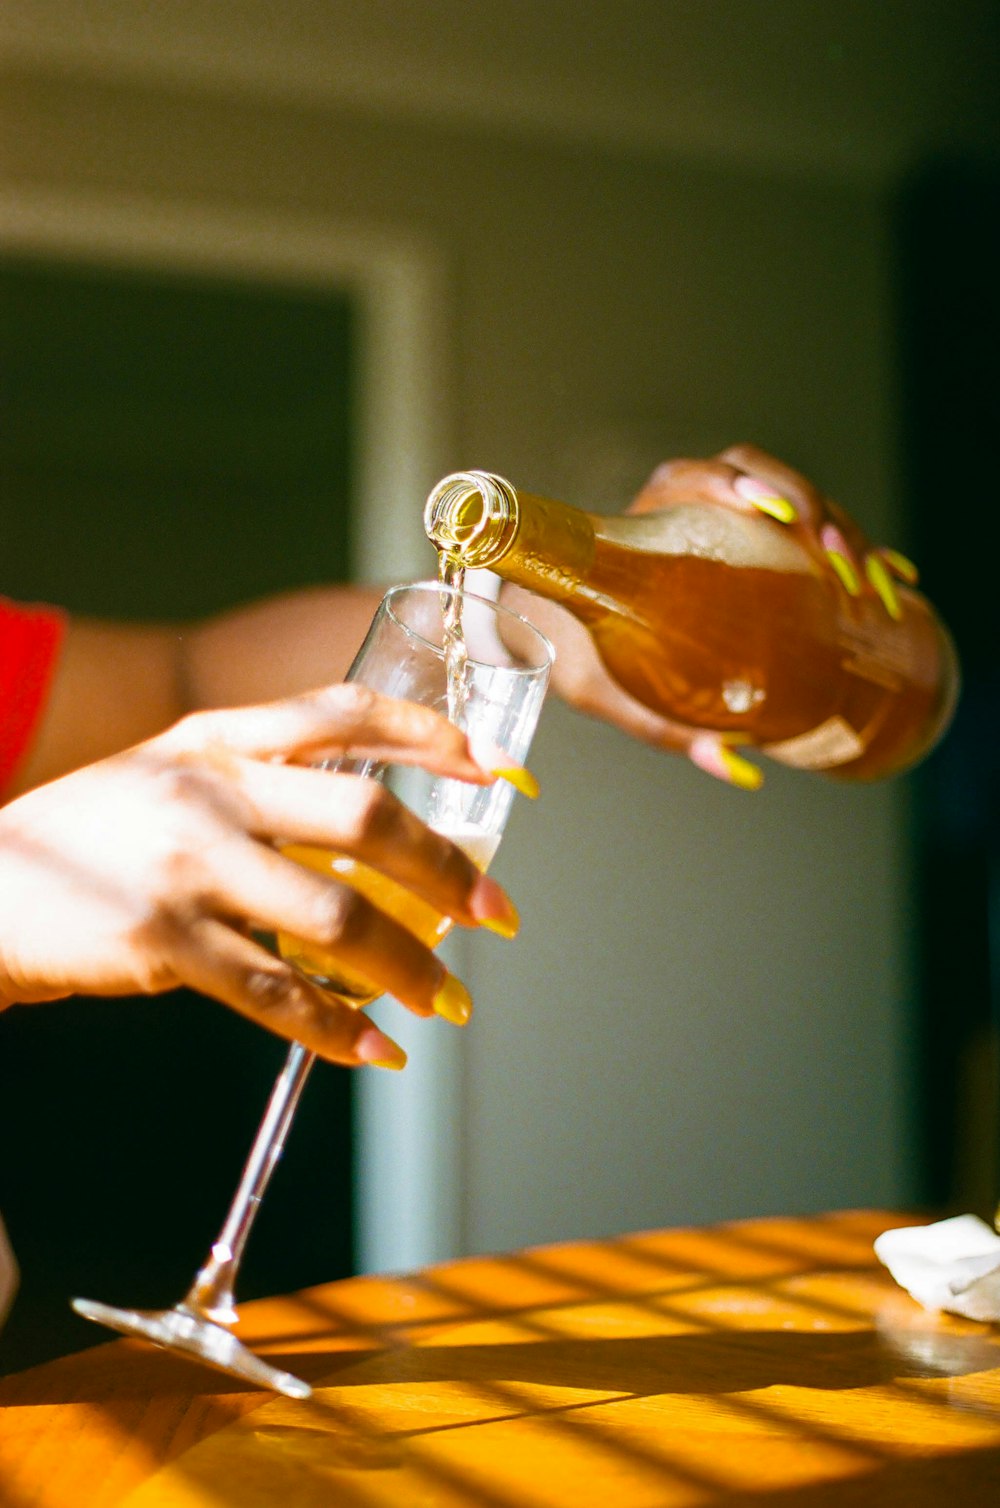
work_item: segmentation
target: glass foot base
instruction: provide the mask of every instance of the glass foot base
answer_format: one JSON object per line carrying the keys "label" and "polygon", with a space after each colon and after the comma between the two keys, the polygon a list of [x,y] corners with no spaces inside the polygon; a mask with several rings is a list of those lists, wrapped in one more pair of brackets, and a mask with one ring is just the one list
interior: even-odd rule
{"label": "glass foot base", "polygon": [[78,1297],[72,1301],[72,1309],[81,1316],[125,1334],[144,1338],[161,1347],[194,1356],[214,1368],[240,1379],[296,1399],[310,1398],[312,1390],[308,1384],[292,1375],[271,1366],[248,1349],[227,1330],[182,1305],[163,1311],[135,1311],[116,1308]]}

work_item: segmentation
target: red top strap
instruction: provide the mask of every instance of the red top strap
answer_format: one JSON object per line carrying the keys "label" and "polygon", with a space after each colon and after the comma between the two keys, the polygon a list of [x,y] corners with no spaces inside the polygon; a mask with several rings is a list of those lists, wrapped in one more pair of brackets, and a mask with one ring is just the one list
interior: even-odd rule
{"label": "red top strap", "polygon": [[41,717],[66,622],[66,614],[58,609],[37,604],[21,605],[0,596],[0,796],[28,749]]}

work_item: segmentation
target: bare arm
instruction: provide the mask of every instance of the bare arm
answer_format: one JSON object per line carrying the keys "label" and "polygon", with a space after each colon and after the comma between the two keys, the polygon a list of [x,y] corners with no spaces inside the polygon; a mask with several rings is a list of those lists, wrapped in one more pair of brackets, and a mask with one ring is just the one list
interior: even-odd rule
{"label": "bare arm", "polygon": [[184,711],[245,704],[292,695],[344,678],[359,648],[383,595],[382,587],[335,585],[291,592],[227,612],[192,628],[182,646]]}
{"label": "bare arm", "polygon": [[72,618],[68,624],[44,715],[31,749],[6,795],[10,797],[73,769],[152,737],[188,712],[219,706],[239,706],[296,694],[343,678],[363,638],[382,593],[375,587],[339,585],[287,593],[192,624],[145,625]]}

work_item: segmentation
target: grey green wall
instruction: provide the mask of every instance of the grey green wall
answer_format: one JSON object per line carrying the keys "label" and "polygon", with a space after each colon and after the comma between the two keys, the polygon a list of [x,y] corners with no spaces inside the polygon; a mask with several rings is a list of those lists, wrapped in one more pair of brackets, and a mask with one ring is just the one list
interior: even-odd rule
{"label": "grey green wall", "polygon": [[[625,152],[519,141],[483,130],[378,123],[361,113],[303,109],[206,90],[120,84],[26,69],[7,78],[2,105],[10,185],[59,198],[144,195],[150,203],[251,212],[274,221],[306,217],[426,241],[442,258],[444,350],[426,382],[441,385],[451,443],[445,466],[489,466],[534,489],[609,508],[625,500],[657,458],[752,438],[815,476],[881,539],[906,537],[894,484],[895,410],[887,201],[874,190]],[[898,1204],[908,1198],[908,1044],[913,1006],[905,784],[854,791],[773,770],[761,795],[745,796],[552,706],[533,755],[544,796],[517,811],[497,869],[524,911],[524,935],[513,946],[483,939],[469,967],[478,1013],[464,1044],[464,1246],[479,1249],[650,1225],[841,1205]]]}

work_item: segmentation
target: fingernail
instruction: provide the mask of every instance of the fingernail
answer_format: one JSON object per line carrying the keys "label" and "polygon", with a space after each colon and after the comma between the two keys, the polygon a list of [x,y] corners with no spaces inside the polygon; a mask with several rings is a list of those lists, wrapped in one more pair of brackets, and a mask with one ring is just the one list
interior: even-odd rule
{"label": "fingernail", "polygon": [[496,881],[482,874],[470,896],[470,910],[479,924],[508,940],[516,936],[520,926],[519,915],[513,903]]}
{"label": "fingernail", "polygon": [[838,528],[832,524],[825,524],[820,531],[820,538],[824,551],[844,589],[853,597],[861,594],[861,582],[847,542]]}
{"label": "fingernail", "polygon": [[900,579],[910,585],[916,585],[919,580],[919,571],[916,565],[906,556],[892,548],[884,547],[879,550],[880,555]]}
{"label": "fingernail", "polygon": [[710,735],[703,738],[695,739],[689,750],[689,757],[699,768],[721,780],[745,790],[758,790],[765,780],[762,771],[754,764],[735,753],[733,745],[747,741],[741,735],[727,735],[725,743],[716,736]]}
{"label": "fingernail", "polygon": [[435,1013],[447,1021],[457,1026],[464,1026],[472,1015],[472,999],[464,986],[453,974],[446,973],[443,981],[432,1001],[432,1007]]}
{"label": "fingernail", "polygon": [[764,777],[762,771],[755,765],[734,752],[731,748],[723,746],[720,751],[722,761],[731,783],[742,789],[750,791],[759,789],[763,783]]}
{"label": "fingernail", "polygon": [[737,477],[733,489],[761,511],[780,522],[787,524],[795,521],[798,516],[796,508],[789,500],[778,494],[771,488],[748,476]]}
{"label": "fingernail", "polygon": [[490,772],[496,777],[506,781],[522,794],[531,799],[536,799],[541,791],[537,780],[525,767],[515,766],[494,768]]}
{"label": "fingernail", "polygon": [[898,622],[903,616],[901,607],[894,584],[883,562],[877,554],[871,553],[866,556],[865,567],[867,576],[890,616]]}
{"label": "fingernail", "polygon": [[830,563],[841,584],[850,596],[858,596],[861,590],[859,578],[852,562],[845,556],[834,550],[828,548],[825,552]]}
{"label": "fingernail", "polygon": [[356,1043],[356,1054],[360,1062],[368,1065],[398,1071],[405,1067],[408,1055],[394,1041],[373,1026],[363,1033]]}

